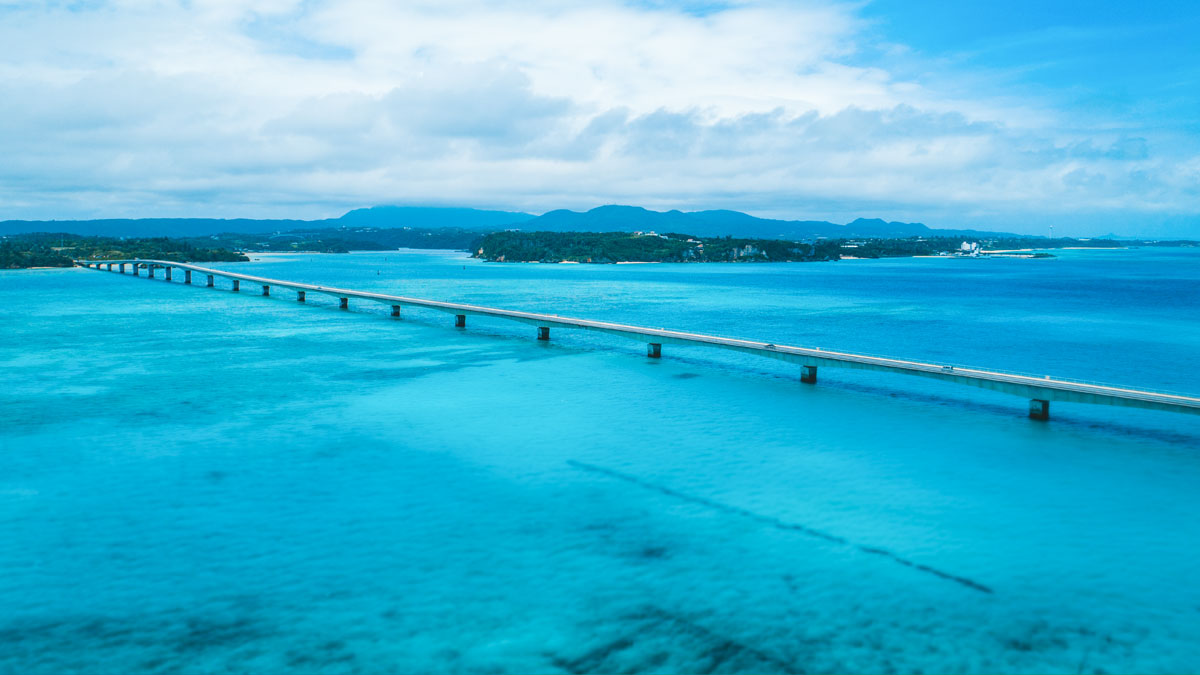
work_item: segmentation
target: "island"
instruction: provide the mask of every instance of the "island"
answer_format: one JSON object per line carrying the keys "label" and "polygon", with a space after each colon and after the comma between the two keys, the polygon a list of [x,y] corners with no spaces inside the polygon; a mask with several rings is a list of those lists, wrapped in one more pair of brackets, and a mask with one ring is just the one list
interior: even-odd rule
{"label": "island", "polygon": [[70,267],[73,259],[150,258],[183,262],[246,261],[244,252],[345,253],[352,251],[385,251],[399,248],[465,250],[476,258],[494,262],[591,263],[717,262],[728,263],[781,262],[808,262],[901,257],[992,257],[1053,258],[1049,250],[1073,248],[1115,249],[1148,246],[1196,246],[1199,242],[1181,241],[1045,238],[1004,234],[889,237],[814,237],[798,240],[629,231],[598,232],[505,230],[488,232],[459,228],[410,228],[343,227],[337,228],[312,228],[266,233],[227,233],[204,236],[123,238],[55,233],[0,235],[0,269],[43,267]]}
{"label": "island", "polygon": [[87,237],[58,233],[37,233],[0,237],[0,269],[72,267],[74,259],[109,260],[141,258],[185,262],[239,262],[249,260],[244,254],[223,248],[209,248],[189,240],[165,238],[129,238]]}
{"label": "island", "polygon": [[[935,256],[978,257],[996,254],[1026,257],[1054,257],[1050,254],[1031,250],[1032,241],[1028,238],[1006,237],[967,242],[959,238],[937,237],[832,239],[819,238],[807,241],[791,241],[776,239],[721,237],[702,237],[678,233],[632,232],[536,232],[506,231],[485,235],[473,244],[472,256],[483,260],[498,262],[567,262],[571,263],[684,262],[806,262],[864,258]],[[1037,248],[1089,247],[1094,248],[1123,248],[1124,244],[1110,240],[1037,240]]]}

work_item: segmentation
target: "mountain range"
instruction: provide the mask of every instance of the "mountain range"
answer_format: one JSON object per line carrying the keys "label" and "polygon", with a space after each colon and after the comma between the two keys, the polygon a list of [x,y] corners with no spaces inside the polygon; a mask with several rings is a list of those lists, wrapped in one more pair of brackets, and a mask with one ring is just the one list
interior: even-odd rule
{"label": "mountain range", "polygon": [[824,221],[799,221],[766,219],[731,210],[714,210],[691,212],[672,211],[660,212],[632,206],[609,205],[582,212],[563,210],[551,211],[520,225],[520,229],[530,231],[654,231],[659,233],[674,232],[709,237],[730,235],[738,237],[788,239],[865,237],[874,238],[903,238],[915,236],[942,236],[1004,234],[969,230],[937,230],[920,223],[891,222],[880,219],[857,219],[845,225]]}
{"label": "mountain range", "polygon": [[36,232],[60,232],[83,235],[143,237],[158,236],[187,237],[231,233],[266,233],[325,228],[458,228],[485,232],[497,230],[623,232],[646,231],[682,233],[708,237],[729,235],[738,237],[791,239],[864,237],[877,238],[900,238],[916,236],[972,236],[1006,234],[971,230],[932,229],[921,223],[909,223],[860,218],[844,225],[823,221],[802,221],[766,219],[731,210],[684,212],[676,210],[661,212],[633,206],[606,205],[583,212],[556,210],[537,216],[528,213],[462,208],[383,206],[355,209],[338,218],[318,220],[299,220],[171,218],[28,221],[24,220],[0,221],[0,235]]}

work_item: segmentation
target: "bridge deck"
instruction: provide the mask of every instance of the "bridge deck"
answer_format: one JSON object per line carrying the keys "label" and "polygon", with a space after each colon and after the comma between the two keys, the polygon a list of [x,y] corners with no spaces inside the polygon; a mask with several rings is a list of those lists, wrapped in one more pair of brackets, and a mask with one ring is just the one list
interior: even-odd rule
{"label": "bridge deck", "polygon": [[1130,388],[992,371],[794,346],[609,322],[392,295],[295,282],[230,272],[184,263],[154,260],[115,260],[93,261],[80,260],[77,265],[98,269],[103,265],[133,265],[162,268],[171,267],[227,279],[342,298],[352,298],[396,306],[420,307],[463,316],[475,315],[501,318],[544,327],[557,327],[598,331],[654,344],[678,344],[701,345],[754,354],[813,367],[824,366],[861,369],[914,375],[994,390],[1038,400],[1101,404],[1200,414],[1200,397],[1154,392]]}

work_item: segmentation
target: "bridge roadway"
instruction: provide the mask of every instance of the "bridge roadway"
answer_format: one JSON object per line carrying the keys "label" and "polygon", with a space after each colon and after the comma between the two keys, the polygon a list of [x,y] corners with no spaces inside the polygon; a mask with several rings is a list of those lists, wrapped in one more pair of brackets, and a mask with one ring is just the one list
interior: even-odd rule
{"label": "bridge roadway", "polygon": [[297,293],[297,301],[304,302],[308,292],[339,298],[341,308],[347,309],[350,298],[392,305],[392,316],[399,316],[402,306],[420,307],[455,314],[457,327],[464,327],[467,316],[489,316],[531,324],[538,327],[538,339],[548,340],[550,327],[590,330],[621,336],[648,343],[648,357],[659,358],[662,344],[703,345],[797,363],[802,366],[801,381],[815,384],[818,366],[851,368],[913,375],[983,388],[1029,398],[1031,419],[1049,419],[1049,401],[1108,405],[1200,414],[1200,397],[1161,393],[1122,387],[1008,373],[770,343],[553,315],[407,297],[322,286],[236,273],[177,262],[140,260],[77,260],[76,264],[86,268],[124,271],[127,264],[135,276],[144,268],[152,279],[156,269],[164,269],[166,280],[171,280],[172,268],[185,271],[185,283],[192,284],[192,272],[208,276],[206,286],[213,287],[215,277],[231,280],[235,291],[240,290],[240,281],[262,286],[262,295],[269,295],[271,289],[288,289]]}

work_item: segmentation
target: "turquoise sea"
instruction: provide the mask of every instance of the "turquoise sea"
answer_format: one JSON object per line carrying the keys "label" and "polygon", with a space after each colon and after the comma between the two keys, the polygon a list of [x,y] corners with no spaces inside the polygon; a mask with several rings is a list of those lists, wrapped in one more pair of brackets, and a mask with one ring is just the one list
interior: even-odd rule
{"label": "turquoise sea", "polygon": [[[642,343],[556,328],[549,343],[535,341],[533,327],[474,317],[460,330],[449,315],[410,309],[397,321],[381,306],[339,311],[330,299],[240,293],[77,269],[0,273],[0,673],[860,672],[1167,673],[1200,669],[1200,416],[1054,403],[1051,422],[1029,421],[1025,399],[910,377],[822,368],[817,386],[801,385],[797,365],[665,344],[662,360],[647,360]],[[1200,249],[1063,251],[1054,260],[911,259],[756,265],[514,265],[482,263],[452,251],[269,256],[226,267],[251,274],[422,297],[1193,393],[1200,392]]]}

